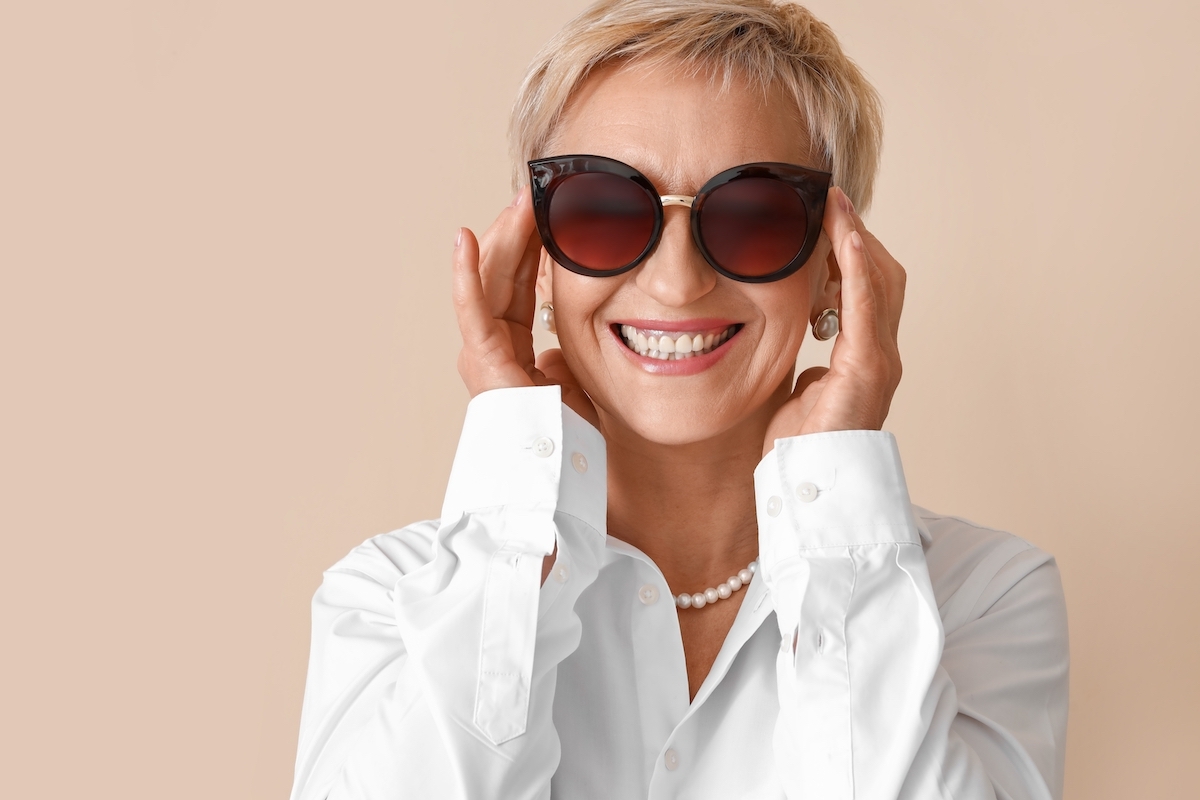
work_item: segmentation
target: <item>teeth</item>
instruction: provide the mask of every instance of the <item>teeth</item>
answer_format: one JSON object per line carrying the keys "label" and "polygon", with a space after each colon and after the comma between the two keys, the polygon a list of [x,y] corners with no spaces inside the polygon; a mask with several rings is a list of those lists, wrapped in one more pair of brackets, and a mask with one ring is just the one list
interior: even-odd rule
{"label": "teeth", "polygon": [[621,325],[618,330],[626,344],[633,350],[643,356],[660,360],[680,360],[706,354],[729,339],[739,326],[731,326],[718,334],[682,332],[673,336],[665,334],[648,335],[631,325]]}

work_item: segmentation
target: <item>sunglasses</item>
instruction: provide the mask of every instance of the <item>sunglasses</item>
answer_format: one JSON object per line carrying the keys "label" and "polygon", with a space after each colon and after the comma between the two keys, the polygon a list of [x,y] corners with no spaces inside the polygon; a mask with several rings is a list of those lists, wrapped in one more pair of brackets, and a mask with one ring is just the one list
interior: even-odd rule
{"label": "sunglasses", "polygon": [[802,268],[818,241],[831,174],[787,163],[750,163],[726,170],[709,179],[695,196],[662,195],[639,170],[614,159],[591,155],[568,155],[529,161],[535,219],[543,245],[556,262],[575,273],[596,277],[612,276],[631,270],[648,257],[661,239],[665,206],[689,207],[692,236],[702,255],[718,273],[736,281],[762,283],[780,280]]}

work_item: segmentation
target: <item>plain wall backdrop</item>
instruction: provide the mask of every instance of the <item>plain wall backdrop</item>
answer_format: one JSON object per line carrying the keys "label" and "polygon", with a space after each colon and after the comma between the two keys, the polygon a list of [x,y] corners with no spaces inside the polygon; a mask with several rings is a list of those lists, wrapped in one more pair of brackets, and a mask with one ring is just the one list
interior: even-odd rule
{"label": "plain wall backdrop", "polygon": [[[0,5],[0,615],[0,774],[5,797],[285,798],[290,786],[308,648],[309,602],[324,570],[366,537],[437,514],[467,398],[454,368],[459,341],[449,299],[449,257],[457,225],[483,230],[511,196],[505,134],[509,106],[531,55],[584,4],[578,0],[311,3],[262,0],[61,1]],[[1196,250],[1199,5],[1192,1],[1002,0],[813,0],[886,100],[885,157],[869,225],[910,271],[901,345],[907,369],[890,417],[916,503],[1013,531],[1058,556],[1071,616],[1072,684],[1066,796],[1071,800],[1195,797],[1195,754],[1200,748],[1200,549],[1195,510],[1200,272]],[[825,352],[808,341],[801,360],[815,364]]]}

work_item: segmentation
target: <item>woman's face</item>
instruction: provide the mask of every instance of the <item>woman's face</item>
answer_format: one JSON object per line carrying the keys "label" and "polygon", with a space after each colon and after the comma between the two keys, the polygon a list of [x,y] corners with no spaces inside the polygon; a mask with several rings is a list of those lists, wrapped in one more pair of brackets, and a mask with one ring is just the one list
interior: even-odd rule
{"label": "woman's face", "polygon": [[[790,392],[795,359],[805,334],[814,302],[833,303],[837,286],[829,280],[829,241],[824,234],[805,267],[785,279],[763,284],[738,283],[715,272],[697,249],[691,235],[688,207],[665,207],[662,238],[655,251],[637,268],[614,277],[595,278],[575,274],[543,257],[541,293],[553,299],[558,338],[569,367],[596,406],[607,436],[621,428],[663,445],[698,442],[745,428],[759,433]],[[736,81],[723,93],[705,75],[691,76],[659,68],[611,67],[594,73],[578,91],[557,131],[549,154],[593,154],[614,158],[634,166],[651,180],[661,194],[694,195],[712,175],[747,162],[785,162],[818,168],[793,103],[777,92],[764,100],[762,93]],[[665,361],[638,356],[621,335],[625,325],[644,331],[706,336],[740,326],[726,342],[704,357]]]}

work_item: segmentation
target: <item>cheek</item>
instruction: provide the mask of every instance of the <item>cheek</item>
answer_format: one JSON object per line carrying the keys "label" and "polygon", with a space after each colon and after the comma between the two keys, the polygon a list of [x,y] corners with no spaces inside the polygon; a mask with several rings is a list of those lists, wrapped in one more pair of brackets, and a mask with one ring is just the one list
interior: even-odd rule
{"label": "cheek", "polygon": [[573,358],[586,358],[595,351],[599,338],[604,332],[596,329],[596,312],[612,293],[615,284],[620,282],[615,278],[594,278],[577,275],[555,264],[553,301],[558,343],[570,363]]}
{"label": "cheek", "polygon": [[765,320],[764,337],[772,347],[778,348],[779,352],[798,350],[804,338],[813,295],[809,280],[802,272],[779,283],[790,284],[793,278],[805,278],[796,281],[789,286],[780,285],[777,291],[768,293],[759,299],[758,305],[762,312]]}

